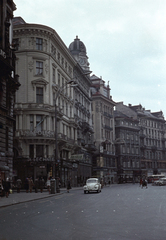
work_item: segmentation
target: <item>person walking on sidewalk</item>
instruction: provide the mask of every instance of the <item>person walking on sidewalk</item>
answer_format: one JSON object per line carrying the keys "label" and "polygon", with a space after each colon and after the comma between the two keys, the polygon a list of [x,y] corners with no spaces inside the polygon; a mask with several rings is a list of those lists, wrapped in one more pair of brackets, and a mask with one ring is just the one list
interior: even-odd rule
{"label": "person walking on sidewalk", "polygon": [[17,193],[20,193],[20,189],[21,189],[22,182],[20,178],[18,178],[16,182],[17,189]]}
{"label": "person walking on sidewalk", "polygon": [[50,176],[47,180],[47,189],[50,195],[50,186],[51,184],[50,180]]}
{"label": "person walking on sidewalk", "polygon": [[44,181],[43,177],[41,177],[40,182],[40,188],[41,194],[43,191],[44,185]]}
{"label": "person walking on sidewalk", "polygon": [[25,181],[25,188],[27,194],[29,190],[29,178],[26,178]]}
{"label": "person walking on sidewalk", "polygon": [[34,182],[35,193],[38,193],[39,183],[39,178],[36,178]]}
{"label": "person walking on sidewalk", "polygon": [[6,181],[4,181],[4,185],[3,185],[6,197],[7,199],[9,195],[9,191],[11,187],[9,179],[10,178],[6,178]]}
{"label": "person walking on sidewalk", "polygon": [[33,181],[32,176],[29,180],[29,187],[30,193],[32,193],[33,185]]}
{"label": "person walking on sidewalk", "polygon": [[67,191],[69,194],[69,190],[71,189],[71,183],[69,178],[67,181]]}

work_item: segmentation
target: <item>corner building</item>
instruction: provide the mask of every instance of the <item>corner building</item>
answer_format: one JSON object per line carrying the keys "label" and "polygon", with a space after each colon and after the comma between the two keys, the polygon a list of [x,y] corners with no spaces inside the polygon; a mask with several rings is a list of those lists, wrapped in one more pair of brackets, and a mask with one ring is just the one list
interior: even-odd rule
{"label": "corner building", "polygon": [[[64,186],[67,178],[72,176],[71,151],[77,139],[77,132],[74,117],[74,94],[72,86],[66,84],[73,79],[73,69],[76,63],[56,31],[49,27],[37,24],[27,24],[22,18],[18,17],[14,19],[14,43],[16,47],[16,71],[20,76],[21,87],[16,96],[16,101],[14,111],[16,118],[16,130],[14,142],[14,167],[17,173],[16,177],[20,177],[24,181],[26,177],[30,176],[34,178],[43,176],[46,182],[48,176],[55,176],[55,163],[58,163],[58,175],[61,179],[62,186]],[[56,113],[58,128],[58,159],[55,159],[55,115]],[[56,100],[57,111],[55,112],[55,102]]]}

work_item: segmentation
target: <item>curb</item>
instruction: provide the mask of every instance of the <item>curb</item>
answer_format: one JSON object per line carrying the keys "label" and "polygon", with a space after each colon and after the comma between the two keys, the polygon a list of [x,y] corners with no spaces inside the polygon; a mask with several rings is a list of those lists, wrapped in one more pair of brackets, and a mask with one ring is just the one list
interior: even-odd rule
{"label": "curb", "polygon": [[42,199],[51,197],[59,195],[62,195],[63,193],[64,192],[60,193],[50,194],[50,195],[37,198],[33,199],[25,200],[23,200],[19,202],[15,202],[1,206],[0,207],[0,208],[4,208],[10,206],[16,205],[19,204],[33,201]]}

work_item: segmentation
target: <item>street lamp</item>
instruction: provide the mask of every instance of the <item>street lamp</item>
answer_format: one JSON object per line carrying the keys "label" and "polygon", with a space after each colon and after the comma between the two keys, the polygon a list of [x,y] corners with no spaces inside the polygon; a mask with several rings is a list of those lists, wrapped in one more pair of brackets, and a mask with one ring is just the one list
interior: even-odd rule
{"label": "street lamp", "polygon": [[59,185],[59,181],[58,174],[57,163],[59,166],[58,155],[58,139],[57,124],[57,106],[56,102],[58,98],[58,97],[62,91],[66,88],[69,88],[66,86],[71,85],[68,87],[75,87],[79,85],[77,84],[72,80],[71,80],[67,82],[66,83],[66,84],[59,88],[56,94],[55,99],[55,152],[56,150],[55,155],[55,161],[54,170],[54,174],[56,181],[56,192],[58,193],[60,192]]}

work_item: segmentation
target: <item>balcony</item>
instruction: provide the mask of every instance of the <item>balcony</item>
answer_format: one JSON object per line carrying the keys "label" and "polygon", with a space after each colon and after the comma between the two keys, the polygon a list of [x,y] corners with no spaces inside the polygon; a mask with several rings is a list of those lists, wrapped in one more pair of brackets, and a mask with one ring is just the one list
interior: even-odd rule
{"label": "balcony", "polygon": [[67,142],[72,145],[74,145],[75,144],[75,140],[67,137]]}
{"label": "balcony", "polygon": [[58,136],[58,144],[61,145],[65,144],[68,140],[67,135],[65,135],[61,133],[59,133]]}
{"label": "balcony", "polygon": [[146,147],[145,145],[140,145],[140,149],[144,150]]}
{"label": "balcony", "polygon": [[108,130],[113,130],[113,128],[105,124],[103,124],[103,128],[104,128]]}
{"label": "balcony", "polygon": [[147,136],[145,134],[141,133],[140,136],[140,138],[145,138]]}
{"label": "balcony", "polygon": [[152,151],[156,151],[157,149],[157,147],[155,146],[153,146],[151,147]]}
{"label": "balcony", "polygon": [[89,151],[96,151],[97,150],[95,145],[93,144],[89,144],[85,145],[85,148]]}

